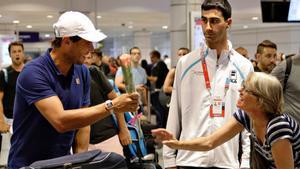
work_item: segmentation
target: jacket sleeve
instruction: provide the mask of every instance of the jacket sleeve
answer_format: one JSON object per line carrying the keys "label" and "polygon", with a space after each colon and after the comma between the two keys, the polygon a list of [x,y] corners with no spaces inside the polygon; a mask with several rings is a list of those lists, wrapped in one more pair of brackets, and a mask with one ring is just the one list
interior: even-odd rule
{"label": "jacket sleeve", "polygon": [[245,129],[241,132],[241,136],[242,152],[243,152],[241,157],[241,161],[240,168],[250,168],[250,133],[246,130]]}
{"label": "jacket sleeve", "polygon": [[[180,63],[182,62],[178,61],[180,62],[177,64],[172,94],[168,118],[167,125],[166,129],[172,133],[173,133],[176,138],[179,139],[181,131],[181,99],[180,101],[181,95],[180,97],[181,89],[180,80],[181,76],[181,72]],[[164,146],[163,149],[163,153],[164,167],[168,168],[169,167],[175,167],[176,165],[176,157],[177,151],[166,146]]]}

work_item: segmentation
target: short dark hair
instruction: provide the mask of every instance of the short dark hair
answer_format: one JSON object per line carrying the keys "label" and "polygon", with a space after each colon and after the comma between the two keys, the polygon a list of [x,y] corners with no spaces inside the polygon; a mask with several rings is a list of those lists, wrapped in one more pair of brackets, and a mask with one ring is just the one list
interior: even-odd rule
{"label": "short dark hair", "polygon": [[98,48],[96,49],[94,49],[92,53],[97,55],[97,58],[98,56],[101,60],[103,56],[103,55],[102,51]]}
{"label": "short dark hair", "polygon": [[18,41],[13,41],[15,42],[11,42],[8,47],[9,54],[11,51],[11,47],[14,46],[21,46],[24,52],[24,46],[22,42]]}
{"label": "short dark hair", "polygon": [[[62,37],[56,37],[51,43],[51,44],[53,48],[57,48],[61,47]],[[82,39],[81,37],[77,36],[72,36],[70,37],[69,37],[72,42],[76,42]]]}
{"label": "short dark hair", "polygon": [[178,50],[183,50],[187,51],[188,54],[190,51],[189,49],[185,47],[182,47],[177,50],[180,51]]}
{"label": "short dark hair", "polygon": [[161,57],[161,55],[159,51],[155,50],[154,50],[150,52],[150,56],[156,57],[156,58],[160,59]]}
{"label": "short dark hair", "polygon": [[231,18],[231,6],[227,0],[206,0],[202,3],[201,7],[201,10],[207,10],[216,9],[221,11],[224,18],[226,21],[229,18]]}
{"label": "short dark hair", "polygon": [[136,46],[132,47],[129,51],[129,54],[131,54],[133,49],[136,49],[141,50]]}
{"label": "short dark hair", "polygon": [[267,47],[276,49],[277,51],[277,45],[273,42],[269,40],[265,40],[261,42],[257,47],[257,53],[261,53],[259,54],[263,53],[263,49]]}

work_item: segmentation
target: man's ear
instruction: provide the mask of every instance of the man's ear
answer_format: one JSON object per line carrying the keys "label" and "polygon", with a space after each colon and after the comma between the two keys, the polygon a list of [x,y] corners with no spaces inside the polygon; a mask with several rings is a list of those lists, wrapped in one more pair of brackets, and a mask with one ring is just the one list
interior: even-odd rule
{"label": "man's ear", "polygon": [[62,43],[68,45],[70,45],[71,42],[69,37],[63,37],[62,39]]}
{"label": "man's ear", "polygon": [[260,53],[256,53],[255,56],[256,60],[259,61],[261,57],[261,54]]}
{"label": "man's ear", "polygon": [[232,18],[228,18],[226,21],[227,25],[227,28],[230,28],[232,23]]}

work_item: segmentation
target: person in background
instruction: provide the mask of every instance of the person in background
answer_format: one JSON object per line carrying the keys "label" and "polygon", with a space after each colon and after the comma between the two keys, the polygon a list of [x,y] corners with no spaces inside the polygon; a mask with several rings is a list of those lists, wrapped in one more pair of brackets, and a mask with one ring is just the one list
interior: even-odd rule
{"label": "person in background", "polygon": [[[147,75],[145,70],[140,66],[141,52],[139,48],[137,47],[132,47],[129,51],[130,56],[131,54],[131,69],[133,77],[133,81],[135,86],[136,91],[140,94],[141,101],[141,105],[146,106],[147,106],[147,89],[146,85],[147,81]],[[117,71],[115,79],[115,83],[121,92],[126,92],[126,88],[124,79],[123,74],[123,72],[121,67],[119,67]]]}
{"label": "person in background", "polygon": [[[114,152],[124,156],[122,144],[124,146],[132,143],[128,128],[127,128],[125,120],[123,114],[115,114],[118,124],[119,128],[117,129],[114,123],[114,119],[113,119],[112,115],[106,117],[102,119],[91,125],[90,138],[90,143],[88,149],[90,150],[99,149],[103,151],[110,152]],[[97,67],[92,65],[92,57],[90,53],[85,56],[84,64],[88,66],[90,72],[91,80],[91,91],[90,95],[91,105],[92,106],[103,103],[107,100],[111,100],[116,99],[117,95],[110,83],[102,71]]]}
{"label": "person in background", "polygon": [[159,100],[159,93],[162,88],[164,82],[168,72],[169,71],[166,64],[165,64],[163,60],[159,59],[161,58],[160,52],[153,50],[150,54],[151,61],[153,65],[151,71],[151,76],[147,77],[150,82],[153,90],[151,93],[151,98],[150,100],[156,114],[157,124],[158,127],[162,127],[165,128],[167,119],[167,112],[166,108],[162,106]]}
{"label": "person in background", "polygon": [[151,74],[151,69],[146,59],[142,59],[144,60],[141,60],[141,67],[145,69],[147,76],[150,76]]}
{"label": "person in background", "polygon": [[[129,54],[131,55],[131,64],[133,77],[133,81],[135,85],[137,91],[142,90],[144,90],[145,86],[145,85],[147,82],[147,75],[145,70],[140,66],[141,52],[139,48],[137,47],[133,47],[129,50]],[[120,66],[117,71],[115,79],[115,83],[119,89],[120,91],[125,92],[126,90],[126,88],[123,76],[122,68]]]}
{"label": "person in background", "polygon": [[262,72],[252,72],[246,79],[239,90],[240,94],[240,98],[237,102],[238,109],[229,120],[213,133],[194,138],[185,139],[180,141],[177,140],[172,133],[164,129],[152,130],[153,135],[156,136],[157,141],[161,142],[174,149],[181,149],[193,151],[208,151],[216,149],[223,144],[224,144],[245,129],[251,132],[251,138],[255,143],[252,150],[253,156],[260,160],[251,162],[251,167],[260,168],[294,169],[300,167],[300,140],[300,126],[295,120],[288,115],[282,113],[284,103],[282,89],[280,82],[274,77]]}
{"label": "person in background", "polygon": [[24,62],[25,56],[23,43],[19,42],[13,42],[9,44],[8,49],[12,64],[9,66],[1,70],[0,75],[0,130],[2,137],[2,143],[0,142],[3,146],[1,147],[0,160],[0,165],[5,166],[7,165],[8,155],[10,147],[10,142],[11,134],[10,130],[13,120],[14,102],[16,90],[16,85],[17,79],[24,66]]}
{"label": "person in background", "polygon": [[110,72],[108,76],[108,78],[114,80],[115,78],[116,73],[118,69],[120,66],[118,63],[117,59],[116,59],[112,57],[110,57],[109,60],[109,64]]}
{"label": "person in background", "polygon": [[280,64],[284,59],[285,61],[285,57],[286,57],[284,53],[280,52],[279,52],[276,57],[276,65]]}
{"label": "person in background", "polygon": [[[177,64],[171,100],[168,120],[166,129],[174,134],[174,138],[181,140],[188,140],[197,137],[209,135],[219,128],[231,118],[232,114],[238,109],[235,104],[239,97],[238,90],[242,82],[249,73],[253,71],[253,67],[250,61],[238,53],[232,48],[232,44],[228,39],[227,31],[230,27],[232,23],[231,12],[231,6],[227,0],[206,0],[202,2],[201,11],[201,23],[205,38],[205,43],[199,44],[199,48],[182,57]],[[239,136],[234,137],[234,138],[216,149],[206,152],[199,152],[184,150],[174,150],[163,145],[163,153],[164,167],[168,169],[175,169],[176,167],[180,169],[199,168],[249,168],[249,161],[250,143],[249,136],[245,134],[242,138],[243,146],[243,152],[240,164],[238,160]]]}
{"label": "person in background", "polygon": [[110,56],[104,55],[102,58],[102,62],[108,65],[110,64],[110,60],[109,62],[110,58]]}
{"label": "person in background", "polygon": [[62,14],[53,26],[55,35],[55,39],[52,43],[52,48],[48,49],[45,54],[25,65],[17,80],[16,94],[15,98],[13,132],[8,162],[8,168],[13,169],[18,169],[22,167],[27,166],[36,161],[60,157],[69,154],[75,137],[75,131],[78,130],[74,152],[80,152],[87,151],[89,140],[90,125],[112,114],[112,112],[119,113],[136,110],[138,106],[138,93],[124,94],[112,100],[108,100],[104,103],[89,107],[90,101],[90,78],[88,68],[83,65],[85,55],[93,51],[93,42],[97,42],[103,40],[107,36],[96,30],[90,19],[85,15],[79,12],[69,11]]}
{"label": "person in background", "polygon": [[108,66],[106,63],[102,62],[102,59],[103,55],[101,51],[99,50],[101,49],[94,49],[94,51],[92,53],[93,62],[92,65],[94,65],[98,67],[99,67],[100,70],[104,72],[102,73],[104,73],[107,78],[110,72],[109,64]]}
{"label": "person in background", "polygon": [[254,71],[256,72],[260,72],[271,73],[272,69],[276,66],[277,48],[277,45],[271,41],[269,40],[264,40],[257,46],[256,59],[257,63],[255,67],[254,65]]}
{"label": "person in background", "polygon": [[249,57],[247,49],[246,49],[243,47],[239,47],[235,49],[237,52],[246,58],[249,59]]}
{"label": "person in background", "polygon": [[[173,85],[174,81],[176,68],[175,67],[170,69],[164,82],[163,88],[163,92],[167,94],[171,95],[173,89]],[[177,56],[179,59],[183,56],[189,53],[191,51],[188,48],[182,47],[180,48],[179,48],[177,52]]]}
{"label": "person in background", "polygon": [[[272,70],[271,75],[272,75],[278,78],[283,87],[284,95],[284,112],[288,114],[297,120],[300,125],[300,87],[299,83],[300,77],[300,54],[296,55],[286,59],[280,63]],[[288,67],[287,69],[288,61],[290,65],[290,73],[286,74]],[[289,61],[291,58],[290,63]]]}

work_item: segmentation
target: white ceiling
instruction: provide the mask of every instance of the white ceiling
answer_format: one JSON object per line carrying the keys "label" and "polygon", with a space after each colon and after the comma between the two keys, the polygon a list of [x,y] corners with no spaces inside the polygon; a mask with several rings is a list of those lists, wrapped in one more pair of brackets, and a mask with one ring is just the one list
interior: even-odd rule
{"label": "white ceiling", "polygon": [[[38,31],[44,33],[52,33],[52,25],[63,11],[72,10],[81,11],[86,13],[102,31],[110,36],[113,36],[135,31],[141,31],[145,30],[153,32],[160,31],[170,31],[168,30],[163,30],[161,26],[170,25],[170,7],[171,0],[0,0],[0,28],[0,32],[6,31],[7,32],[17,29],[19,31]],[[233,9],[233,24],[232,29],[243,29],[244,25],[247,25],[249,29],[260,27],[277,26],[284,26],[287,24],[262,24],[261,17],[260,0],[229,0]],[[13,20],[19,20],[20,24],[12,24]],[[258,20],[251,20],[253,16],[258,17]],[[54,18],[47,18],[47,15],[52,15]],[[101,19],[96,18],[97,15],[102,15]],[[32,25],[31,29],[26,28],[27,25]],[[131,30],[127,27],[131,25]],[[181,0],[185,2],[187,0]]]}

